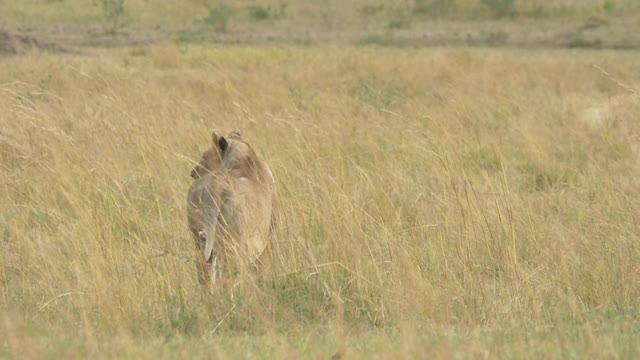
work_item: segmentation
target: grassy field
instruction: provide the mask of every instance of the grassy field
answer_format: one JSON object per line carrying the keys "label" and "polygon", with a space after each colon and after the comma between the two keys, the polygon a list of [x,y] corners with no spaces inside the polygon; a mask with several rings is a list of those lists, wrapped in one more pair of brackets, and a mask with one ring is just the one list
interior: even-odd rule
{"label": "grassy field", "polygon": [[[638,51],[556,49],[560,47],[637,48],[640,7],[635,1],[515,1],[501,10],[497,0],[352,1],[165,1],[119,0],[0,0],[0,191],[0,358],[311,358],[316,359],[425,358],[640,358],[640,182],[640,72]],[[192,166],[210,144],[210,131],[239,131],[272,166],[281,198],[281,215],[270,253],[273,267],[260,278],[244,275],[208,294],[196,281],[197,252],[186,225],[186,198]]]}
{"label": "grassy field", "polygon": [[[0,357],[133,357],[328,358],[339,352],[348,358],[441,357],[636,358],[640,353],[640,257],[638,215],[640,208],[638,125],[639,54],[631,52],[525,51],[454,49],[394,49],[374,47],[213,47],[167,45],[94,51],[90,57],[33,54],[3,59],[0,69]],[[185,200],[191,166],[208,144],[211,129],[239,130],[273,166],[282,199],[282,216],[273,249],[273,271],[260,279],[245,278],[235,287],[209,296],[196,282],[195,248],[186,227]]]}

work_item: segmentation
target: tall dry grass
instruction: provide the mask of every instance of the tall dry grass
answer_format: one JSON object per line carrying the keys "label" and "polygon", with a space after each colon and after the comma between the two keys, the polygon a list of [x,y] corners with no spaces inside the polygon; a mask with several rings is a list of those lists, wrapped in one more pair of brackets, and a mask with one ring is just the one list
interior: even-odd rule
{"label": "tall dry grass", "polygon": [[[85,58],[37,54],[1,60],[0,74],[0,355],[11,357],[105,356],[114,357],[295,357],[326,358],[338,352],[350,358],[389,357],[637,357],[640,286],[638,124],[639,101],[634,89],[640,80],[636,53],[354,48],[212,48],[163,46],[149,48],[101,51]],[[197,254],[184,221],[190,168],[206,147],[211,129],[239,130],[272,165],[280,191],[282,214],[272,250],[273,268],[262,279],[247,278],[210,296],[197,283],[195,261]]]}

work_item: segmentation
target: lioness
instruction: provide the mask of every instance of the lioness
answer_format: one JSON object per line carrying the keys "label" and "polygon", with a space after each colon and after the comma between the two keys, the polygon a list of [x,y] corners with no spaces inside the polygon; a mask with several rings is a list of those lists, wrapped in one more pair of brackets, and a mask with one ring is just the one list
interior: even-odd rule
{"label": "lioness", "polygon": [[191,173],[194,181],[189,190],[188,197],[188,224],[203,257],[198,263],[200,283],[214,283],[223,269],[236,270],[255,263],[266,249],[273,225],[273,208],[275,204],[275,182],[271,171],[267,164],[260,159],[250,145],[244,141],[239,133],[233,131],[225,137],[212,132],[212,147],[206,151]]}

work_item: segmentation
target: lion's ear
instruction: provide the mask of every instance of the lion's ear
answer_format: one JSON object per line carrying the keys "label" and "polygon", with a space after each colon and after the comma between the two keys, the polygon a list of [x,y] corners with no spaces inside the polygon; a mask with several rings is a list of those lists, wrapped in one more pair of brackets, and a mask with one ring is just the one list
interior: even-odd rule
{"label": "lion's ear", "polygon": [[218,145],[222,152],[224,152],[227,148],[228,147],[228,143],[227,141],[224,137],[220,136],[218,140]]}
{"label": "lion's ear", "polygon": [[213,144],[216,144],[217,146],[220,136],[216,131],[213,131],[211,135],[212,140]]}

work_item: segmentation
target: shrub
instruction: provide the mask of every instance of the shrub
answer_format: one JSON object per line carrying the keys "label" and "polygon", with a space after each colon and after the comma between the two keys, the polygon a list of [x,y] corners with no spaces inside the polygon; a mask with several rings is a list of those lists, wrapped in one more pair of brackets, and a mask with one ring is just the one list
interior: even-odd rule
{"label": "shrub", "polygon": [[391,17],[388,23],[388,29],[407,29],[411,27],[411,14],[410,10],[405,7],[398,7],[392,10]]}
{"label": "shrub", "polygon": [[103,16],[105,20],[115,27],[115,26],[119,25],[125,12],[125,0],[100,0],[101,7]]}
{"label": "shrub", "polygon": [[515,0],[481,0],[484,5],[488,7],[494,16],[499,18],[507,16],[512,16],[515,12],[515,7],[516,3]]}
{"label": "shrub", "polygon": [[253,6],[249,8],[249,10],[250,16],[255,20],[261,21],[262,20],[266,20],[270,18],[271,16],[270,12],[271,12],[269,7],[259,6]]}
{"label": "shrub", "polygon": [[233,9],[228,6],[223,2],[218,3],[207,3],[207,7],[209,11],[208,16],[204,20],[205,23],[213,27],[216,31],[225,32],[227,28],[233,14]]}
{"label": "shrub", "polygon": [[414,0],[414,4],[413,11],[414,14],[432,14],[438,16],[446,13],[450,11],[455,5],[455,0]]}
{"label": "shrub", "polygon": [[262,21],[270,19],[280,19],[284,17],[286,13],[287,5],[286,1],[281,1],[275,6],[253,6],[249,7],[249,14],[251,18],[258,21]]}

